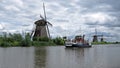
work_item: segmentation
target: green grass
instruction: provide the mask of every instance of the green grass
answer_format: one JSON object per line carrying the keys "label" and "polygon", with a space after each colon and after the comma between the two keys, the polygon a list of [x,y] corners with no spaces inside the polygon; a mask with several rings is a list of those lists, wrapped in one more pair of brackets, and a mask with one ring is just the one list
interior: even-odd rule
{"label": "green grass", "polygon": [[0,47],[16,47],[20,46],[23,47],[36,46],[49,46],[62,45],[64,44],[64,40],[60,37],[55,38],[53,39],[49,39],[45,37],[40,37],[34,38],[34,41],[29,40],[31,39],[29,34],[26,34],[24,38],[23,38],[21,34],[7,34],[9,35],[5,34],[2,36],[0,36]]}
{"label": "green grass", "polygon": [[55,46],[56,44],[52,42],[47,42],[41,41],[37,42],[39,41],[33,41],[32,44],[32,46]]}
{"label": "green grass", "polygon": [[105,44],[120,44],[120,42],[93,42],[90,44],[94,45]]}

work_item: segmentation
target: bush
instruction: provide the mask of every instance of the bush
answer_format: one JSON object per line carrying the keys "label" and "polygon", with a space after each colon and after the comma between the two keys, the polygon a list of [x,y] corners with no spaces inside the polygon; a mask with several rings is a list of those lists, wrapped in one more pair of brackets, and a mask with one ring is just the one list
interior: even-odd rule
{"label": "bush", "polygon": [[11,46],[19,46],[20,44],[20,42],[16,41],[15,41],[11,43]]}
{"label": "bush", "polygon": [[60,37],[58,37],[54,39],[50,39],[46,37],[34,37],[33,40],[35,41],[31,41],[31,38],[29,34],[26,34],[24,38],[23,38],[21,34],[7,34],[9,35],[5,34],[4,36],[0,36],[0,46],[2,47],[6,47],[15,46],[13,47],[18,46],[32,46],[30,45],[35,46],[44,46],[48,45],[46,46],[55,45],[63,45],[64,43],[64,39]]}
{"label": "bush", "polygon": [[10,43],[6,42],[2,42],[0,45],[2,46],[0,47],[10,47],[11,46]]}
{"label": "bush", "polygon": [[54,39],[53,38],[53,42],[58,45],[64,45],[65,43],[64,39],[60,37],[58,37]]}
{"label": "bush", "polygon": [[47,37],[33,37],[33,41],[48,41],[51,40]]}
{"label": "bush", "polygon": [[31,46],[31,40],[29,39],[31,39],[29,35],[26,35],[25,38],[24,38],[20,41],[20,45],[23,46]]}
{"label": "bush", "polygon": [[30,35],[28,34],[26,34],[25,38],[21,37],[23,36],[19,34],[11,34],[7,35],[5,34],[4,36],[0,37],[0,46],[3,47],[16,46],[30,46],[31,44]]}

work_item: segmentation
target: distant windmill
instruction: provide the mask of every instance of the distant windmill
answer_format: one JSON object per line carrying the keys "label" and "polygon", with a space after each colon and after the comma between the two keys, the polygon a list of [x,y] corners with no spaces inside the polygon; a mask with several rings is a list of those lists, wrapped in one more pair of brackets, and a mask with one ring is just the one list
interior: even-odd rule
{"label": "distant windmill", "polygon": [[40,16],[41,19],[36,21],[35,20],[35,24],[34,22],[35,26],[31,34],[32,37],[45,37],[50,38],[50,34],[49,30],[48,25],[52,26],[52,24],[48,22],[46,17],[45,6],[43,2],[44,17],[41,15]]}
{"label": "distant windmill", "polygon": [[93,37],[93,42],[98,42],[98,37],[101,37],[100,41],[103,42],[104,41],[103,34],[102,35],[98,35],[97,33],[97,29],[95,27],[95,35]]}
{"label": "distant windmill", "polygon": [[98,42],[97,30],[95,28],[95,35],[93,37],[93,42]]}

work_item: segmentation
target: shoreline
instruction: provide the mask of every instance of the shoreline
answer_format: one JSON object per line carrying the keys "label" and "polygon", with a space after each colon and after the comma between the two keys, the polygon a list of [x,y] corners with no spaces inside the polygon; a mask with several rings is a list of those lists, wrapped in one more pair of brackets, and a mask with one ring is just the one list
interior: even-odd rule
{"label": "shoreline", "polygon": [[120,44],[120,42],[94,42],[90,43],[93,45],[97,45],[101,44],[105,45],[106,44]]}

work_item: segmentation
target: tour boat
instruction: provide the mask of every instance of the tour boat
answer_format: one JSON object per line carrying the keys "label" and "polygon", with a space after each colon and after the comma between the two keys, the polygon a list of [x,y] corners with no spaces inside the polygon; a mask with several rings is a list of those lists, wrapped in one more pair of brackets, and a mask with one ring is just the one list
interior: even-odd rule
{"label": "tour boat", "polygon": [[66,41],[65,46],[68,47],[83,47],[81,48],[87,47],[91,47],[92,45],[88,42],[90,41],[87,41],[84,39],[85,35],[81,36],[80,34],[80,36],[76,36],[74,40],[70,41]]}

